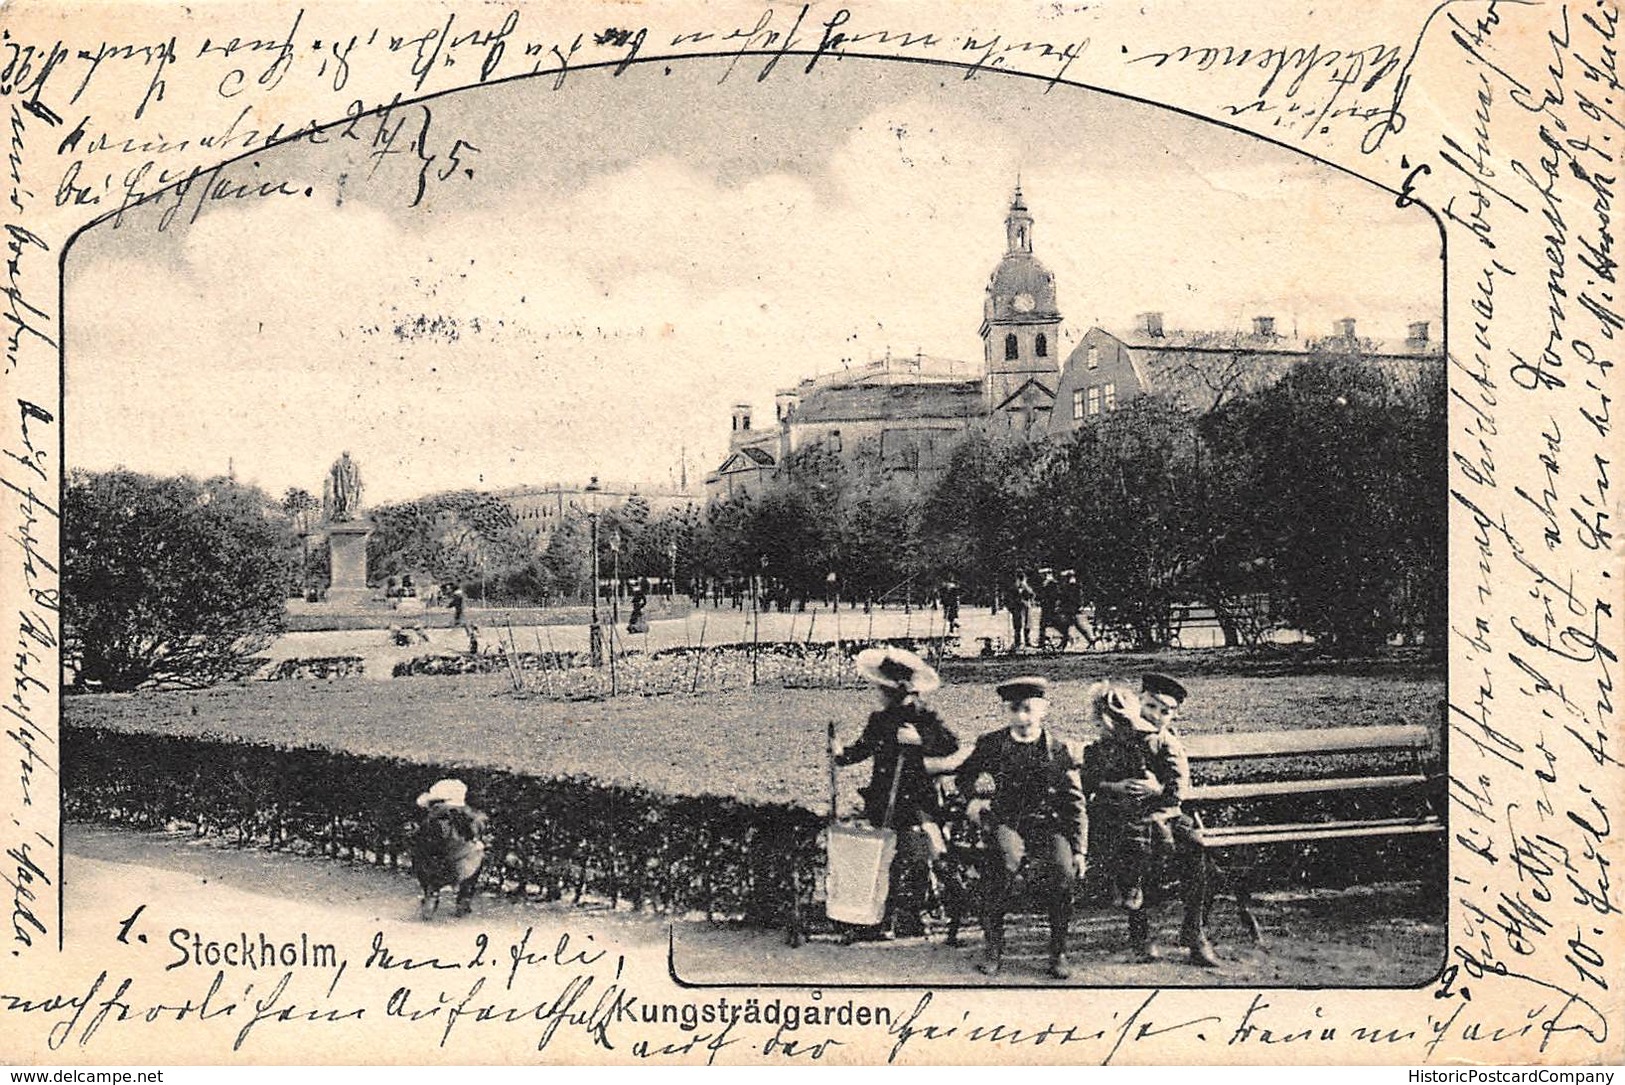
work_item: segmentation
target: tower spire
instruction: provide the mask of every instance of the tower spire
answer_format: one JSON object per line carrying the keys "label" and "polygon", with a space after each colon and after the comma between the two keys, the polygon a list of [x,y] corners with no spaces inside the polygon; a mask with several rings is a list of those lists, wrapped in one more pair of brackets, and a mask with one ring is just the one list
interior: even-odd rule
{"label": "tower spire", "polygon": [[1016,186],[1006,221],[1007,231],[1007,254],[1025,253],[1029,254],[1033,251],[1032,240],[1033,219],[1024,202],[1018,173]]}

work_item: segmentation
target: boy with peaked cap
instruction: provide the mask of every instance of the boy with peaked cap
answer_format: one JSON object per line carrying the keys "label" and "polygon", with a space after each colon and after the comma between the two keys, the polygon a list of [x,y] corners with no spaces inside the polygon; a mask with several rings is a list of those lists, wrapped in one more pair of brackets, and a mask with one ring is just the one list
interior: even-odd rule
{"label": "boy with peaked cap", "polygon": [[1142,718],[1156,729],[1177,768],[1177,789],[1158,816],[1159,842],[1173,851],[1178,864],[1184,912],[1183,937],[1193,963],[1213,968],[1219,964],[1206,935],[1204,916],[1208,891],[1206,858],[1201,845],[1200,830],[1194,818],[1183,812],[1179,805],[1190,785],[1188,761],[1179,733],[1174,726],[1189,692],[1180,682],[1164,674],[1149,672],[1142,677]]}
{"label": "boy with peaked cap", "polygon": [[1088,832],[1078,761],[1071,749],[1044,726],[1048,708],[1048,681],[1039,677],[1020,677],[998,684],[997,692],[1010,714],[1008,727],[982,735],[955,775],[961,795],[978,795],[977,781],[984,775],[992,781],[992,797],[973,799],[971,813],[987,828],[993,845],[983,875],[986,887],[984,923],[985,949],[979,971],[996,976],[1002,967],[1004,924],[1016,876],[1024,858],[1045,875],[1043,893],[1049,917],[1049,975],[1063,980],[1071,975],[1064,951],[1072,913],[1072,883],[1084,869]]}
{"label": "boy with peaked cap", "polygon": [[877,828],[889,827],[897,832],[897,849],[890,874],[892,890],[887,905],[897,937],[917,937],[926,933],[922,917],[929,891],[933,843],[941,841],[939,797],[930,762],[957,753],[960,740],[920,698],[940,686],[938,673],[915,653],[901,648],[870,648],[855,657],[856,669],[877,689],[880,705],[869,717],[861,735],[852,745],[831,750],[837,767],[872,760],[871,782],[862,791],[867,819]]}
{"label": "boy with peaked cap", "polygon": [[1175,679],[1161,673],[1149,672],[1142,677],[1142,714],[1159,732],[1172,733],[1171,727],[1178,717],[1181,706],[1188,697],[1188,690]]}
{"label": "boy with peaked cap", "polygon": [[1219,964],[1205,935],[1202,914],[1206,896],[1205,863],[1195,822],[1179,807],[1189,784],[1188,760],[1177,733],[1163,727],[1180,701],[1171,691],[1184,689],[1164,675],[1148,676],[1142,697],[1123,687],[1101,682],[1090,691],[1091,708],[1102,729],[1102,736],[1084,750],[1082,774],[1084,790],[1091,797],[1099,834],[1109,853],[1108,863],[1129,915],[1130,942],[1137,957],[1144,962],[1158,959],[1144,907],[1144,884],[1156,843],[1173,849],[1178,857],[1184,912],[1182,938],[1193,963],[1211,968]]}

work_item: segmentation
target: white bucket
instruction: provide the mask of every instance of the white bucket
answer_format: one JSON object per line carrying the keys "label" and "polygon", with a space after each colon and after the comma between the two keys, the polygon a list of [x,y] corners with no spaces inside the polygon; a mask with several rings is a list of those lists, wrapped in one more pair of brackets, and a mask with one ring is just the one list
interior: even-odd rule
{"label": "white bucket", "polygon": [[831,920],[861,926],[872,926],[883,922],[889,891],[889,875],[897,844],[894,830],[834,824],[828,829],[826,889],[826,913]]}

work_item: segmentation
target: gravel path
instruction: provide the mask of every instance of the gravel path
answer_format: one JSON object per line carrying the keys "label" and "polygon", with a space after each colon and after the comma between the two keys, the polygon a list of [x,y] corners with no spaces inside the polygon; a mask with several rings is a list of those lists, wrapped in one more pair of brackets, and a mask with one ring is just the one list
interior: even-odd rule
{"label": "gravel path", "polygon": [[[691,919],[679,920],[484,896],[468,920],[442,916],[425,925],[416,916],[416,885],[406,873],[322,859],[237,849],[178,835],[149,834],[75,825],[68,832],[69,941],[115,932],[137,902],[153,908],[143,923],[166,932],[178,926],[230,935],[239,930],[319,933],[359,965],[380,929],[421,957],[429,951],[467,957],[480,933],[494,946],[507,946],[529,927],[550,932],[567,929],[574,935],[663,966],[670,932],[671,963],[681,981],[692,984],[984,986],[989,982],[973,971],[981,936],[973,924],[965,933],[963,947],[947,947],[940,938],[842,945],[826,934],[792,950],[779,933]],[[1192,968],[1175,949],[1151,966],[1128,961],[1120,914],[1085,910],[1074,923],[1071,952],[1076,971],[1070,986],[1385,986],[1418,984],[1437,971],[1445,945],[1442,922],[1418,917],[1414,896],[1406,886],[1265,897],[1260,915],[1267,932],[1263,948],[1246,943],[1226,902],[1216,908],[1214,940],[1226,967],[1216,972]],[[1006,984],[1054,985],[1042,974],[1044,937],[1037,917],[1013,924]],[[1177,905],[1162,908],[1159,936],[1170,947],[1177,932]],[[155,936],[143,949],[168,964],[178,952]]]}

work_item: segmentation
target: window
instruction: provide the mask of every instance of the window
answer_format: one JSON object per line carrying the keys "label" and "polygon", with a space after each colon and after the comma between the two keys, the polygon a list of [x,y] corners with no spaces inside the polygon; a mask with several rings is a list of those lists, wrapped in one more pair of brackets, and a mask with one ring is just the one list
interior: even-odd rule
{"label": "window", "polygon": [[1035,349],[1035,353],[1037,357],[1047,357],[1047,336],[1043,333],[1039,333],[1036,338]]}
{"label": "window", "polygon": [[1081,389],[1073,390],[1072,399],[1072,416],[1074,420],[1081,420],[1084,416],[1085,402],[1084,398],[1085,392]]}
{"label": "window", "polygon": [[1087,364],[1089,369],[1097,369],[1099,366],[1099,349],[1097,345],[1091,345],[1088,350],[1088,359]]}
{"label": "window", "polygon": [[741,422],[740,429],[743,431],[749,431],[751,427],[751,422],[750,415],[746,414],[741,416]]}
{"label": "window", "polygon": [[828,446],[831,451],[838,453],[842,451],[842,439],[840,430],[832,430],[829,435]]}
{"label": "window", "polygon": [[1116,394],[1115,383],[1108,383],[1104,385],[1104,409],[1109,411],[1116,409]]}
{"label": "window", "polygon": [[1019,356],[1018,343],[1017,337],[1014,333],[1006,334],[1004,346],[1004,356],[1005,360],[1017,360]]}
{"label": "window", "polygon": [[1087,391],[1087,403],[1086,414],[1089,416],[1094,416],[1099,414],[1101,409],[1101,401],[1100,388],[1096,387],[1090,387]]}

